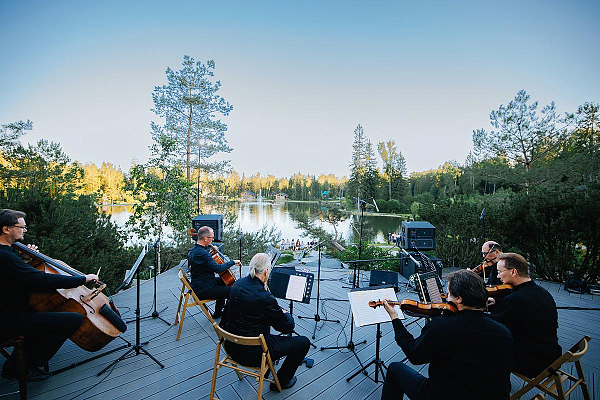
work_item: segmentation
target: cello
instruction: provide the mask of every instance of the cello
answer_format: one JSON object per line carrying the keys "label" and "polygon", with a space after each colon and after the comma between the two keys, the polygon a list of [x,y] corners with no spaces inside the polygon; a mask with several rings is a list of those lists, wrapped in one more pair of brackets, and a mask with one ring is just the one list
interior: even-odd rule
{"label": "cello", "polygon": [[[30,298],[30,306],[35,310],[41,312],[77,312],[85,317],[82,326],[69,338],[76,344],[83,349],[91,352],[100,350],[107,344],[126,330],[126,324],[121,320],[117,307],[101,292],[107,285],[101,282],[97,282],[98,287],[91,289],[83,285],[76,288],[66,289],[60,289],[47,293],[31,293]],[[83,276],[84,274],[72,268],[60,261],[53,259],[16,241],[13,245],[21,255],[25,254],[31,258],[31,266],[38,270],[48,273],[75,276]]]}

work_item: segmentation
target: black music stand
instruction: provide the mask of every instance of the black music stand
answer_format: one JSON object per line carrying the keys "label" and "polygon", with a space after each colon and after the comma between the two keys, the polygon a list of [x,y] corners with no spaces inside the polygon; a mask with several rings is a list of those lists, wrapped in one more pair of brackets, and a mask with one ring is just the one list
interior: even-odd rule
{"label": "black music stand", "polygon": [[[156,272],[158,269],[158,249],[160,238],[159,237],[153,246],[154,252],[154,261],[153,266],[150,266],[149,269],[154,272],[154,310],[152,314],[139,318],[141,319],[154,318],[154,319],[158,318],[171,327],[171,323],[170,323],[158,315],[169,307],[167,306],[160,311],[157,311],[157,279],[156,281],[157,276]],[[136,319],[131,320],[125,322],[129,323],[135,321]]]}
{"label": "black music stand", "polygon": [[[134,275],[136,276],[137,294],[137,303],[135,312],[136,316],[136,343],[126,352],[96,375],[99,376],[124,359],[139,355],[142,352],[149,357],[163,369],[164,365],[151,355],[147,350],[142,347],[149,343],[149,342],[140,343],[140,287],[141,283],[140,280],[139,267],[144,258],[148,254],[149,250],[144,246],[136,262],[123,282],[119,287],[117,291],[131,283]],[[131,355],[129,354],[135,351],[135,354]]]}
{"label": "black music stand", "polygon": [[340,323],[340,320],[332,320],[321,318],[319,313],[320,293],[320,285],[321,277],[320,279],[321,271],[321,248],[323,241],[318,243],[318,273],[317,282],[316,313],[314,317],[298,316],[298,318],[303,319],[314,319],[315,325],[313,331],[312,339],[315,339],[317,326],[318,322],[322,321],[325,322],[331,322]]}
{"label": "black music stand", "polygon": [[[369,301],[375,301],[383,299],[397,299],[392,285],[383,285],[383,286],[353,289],[348,295],[351,305],[352,313],[358,326],[363,326],[377,324],[376,339],[376,351],[375,358],[361,368],[345,380],[348,382],[361,373],[372,379],[368,376],[367,369],[370,365],[375,365],[375,383],[379,383],[379,373],[381,373],[382,378],[385,379],[384,368],[388,369],[384,362],[380,357],[380,340],[382,336],[380,325],[384,322],[392,321],[386,311],[382,308],[378,310],[372,309],[368,306]],[[400,311],[400,318],[404,318]]]}

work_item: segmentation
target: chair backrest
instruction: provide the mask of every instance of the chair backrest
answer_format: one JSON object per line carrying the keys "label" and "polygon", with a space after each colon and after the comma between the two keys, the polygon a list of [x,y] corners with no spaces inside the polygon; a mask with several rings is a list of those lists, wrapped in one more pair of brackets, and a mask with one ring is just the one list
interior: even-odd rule
{"label": "chair backrest", "polygon": [[245,337],[232,334],[226,331],[222,328],[216,323],[213,323],[213,326],[217,335],[220,340],[224,340],[241,345],[252,346],[261,346],[264,352],[267,352],[267,347],[266,342],[263,335],[261,334],[257,337]]}
{"label": "chair backrest", "polygon": [[588,350],[588,344],[591,339],[589,336],[584,336],[580,341],[573,346],[571,348],[567,353],[569,356],[566,362],[573,362],[578,360],[585,355]]}

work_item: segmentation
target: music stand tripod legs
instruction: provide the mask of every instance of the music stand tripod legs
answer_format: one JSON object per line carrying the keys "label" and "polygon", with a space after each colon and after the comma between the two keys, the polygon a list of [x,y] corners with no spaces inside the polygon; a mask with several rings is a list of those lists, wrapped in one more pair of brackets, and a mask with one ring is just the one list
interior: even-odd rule
{"label": "music stand tripod legs", "polygon": [[[141,322],[140,313],[140,283],[139,265],[144,256],[147,254],[145,247],[141,252],[146,254],[140,254],[136,263],[136,268],[137,304],[135,312],[136,316],[136,343],[126,352],[97,374],[98,377],[110,369],[120,361],[124,360],[124,359],[138,355],[142,352],[149,357],[162,368],[165,366],[161,363],[145,349],[142,347],[149,342],[140,343],[140,320]],[[131,355],[129,354],[135,351],[135,354]]]}
{"label": "music stand tripod legs", "polygon": [[380,372],[382,377],[382,383],[385,379],[384,367],[387,371],[387,367],[384,362],[380,357],[380,340],[382,336],[379,322],[377,325],[376,342],[376,357],[363,367],[361,364],[361,368],[348,378],[346,379],[348,383],[355,377],[362,372],[364,374],[368,376],[367,369],[370,365],[375,365],[375,377],[374,382],[377,383],[379,382],[378,378]]}
{"label": "music stand tripod legs", "polygon": [[298,318],[303,319],[314,319],[315,323],[312,336],[312,339],[315,339],[316,335],[317,324],[321,321],[326,322],[331,322],[340,323],[340,320],[332,320],[321,318],[319,313],[320,293],[320,285],[321,277],[320,279],[321,269],[321,248],[322,242],[318,242],[318,266],[317,289],[317,296],[316,300],[317,304],[316,309],[316,313],[314,317],[298,316]]}

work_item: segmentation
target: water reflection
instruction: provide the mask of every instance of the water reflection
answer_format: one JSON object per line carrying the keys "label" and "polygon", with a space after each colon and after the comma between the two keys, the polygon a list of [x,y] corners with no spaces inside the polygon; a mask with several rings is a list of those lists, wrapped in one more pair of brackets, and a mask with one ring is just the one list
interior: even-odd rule
{"label": "water reflection", "polygon": [[[290,240],[294,239],[307,240],[301,236],[302,231],[297,228],[295,222],[289,214],[293,211],[301,211],[314,215],[318,213],[320,206],[316,203],[272,202],[231,202],[224,204],[203,206],[203,212],[207,214],[231,212],[238,216],[235,224],[245,232],[258,231],[262,226],[275,227],[281,232],[281,238]],[[369,242],[386,242],[388,233],[399,232],[402,218],[382,216],[365,216],[363,231],[364,238],[368,238]],[[360,229],[360,216],[353,215],[341,222],[338,227],[338,231],[347,241],[358,237],[357,233]],[[131,208],[126,206],[106,206],[101,209],[110,214],[112,220],[120,226],[124,225],[131,214]],[[334,230],[331,224],[317,220],[315,223],[333,234]]]}

